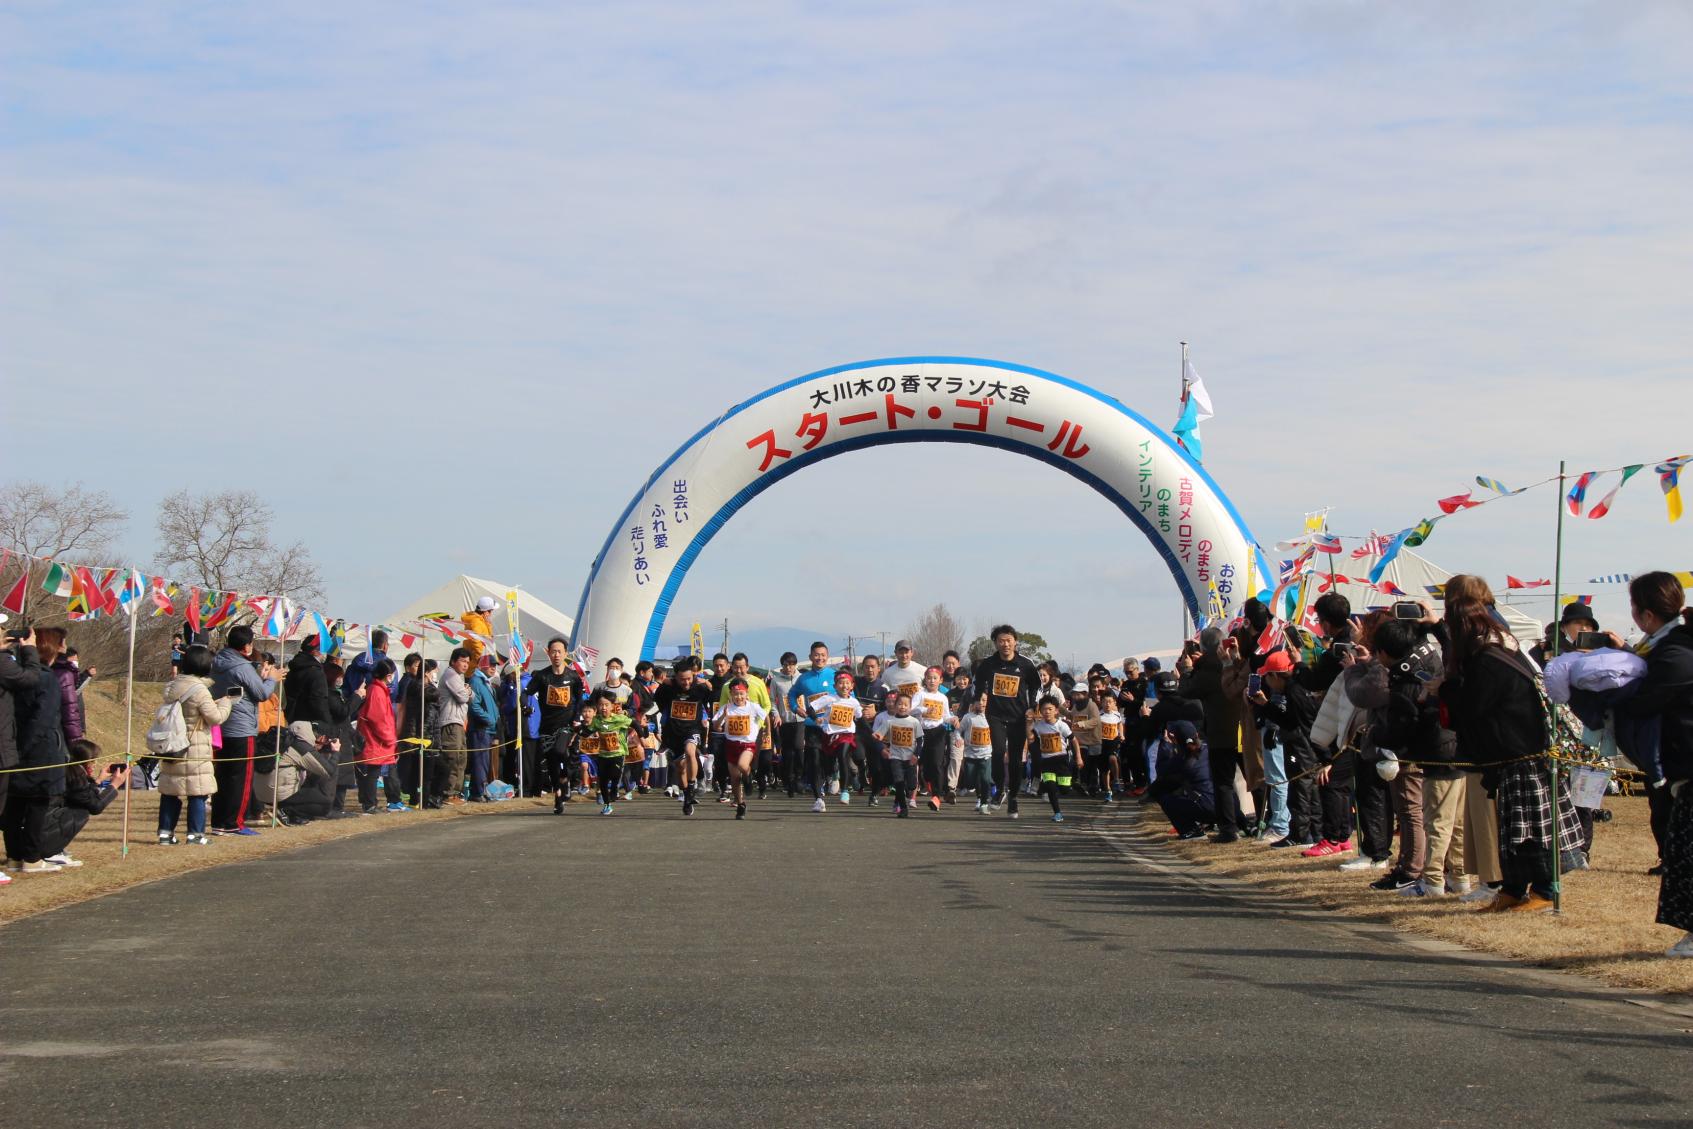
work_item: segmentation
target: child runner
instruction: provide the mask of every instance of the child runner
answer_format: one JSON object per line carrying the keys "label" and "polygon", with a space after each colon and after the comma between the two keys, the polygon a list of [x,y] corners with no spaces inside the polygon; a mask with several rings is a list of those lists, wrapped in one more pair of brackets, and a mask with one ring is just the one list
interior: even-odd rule
{"label": "child runner", "polygon": [[1054,822],[1063,822],[1060,807],[1060,789],[1069,787],[1072,781],[1072,765],[1080,767],[1081,759],[1071,727],[1059,717],[1059,703],[1049,696],[1040,701],[1040,717],[1033,726],[1040,791],[1046,794],[1052,807]]}
{"label": "child runner", "polygon": [[554,815],[562,815],[571,787],[572,770],[591,747],[597,747],[598,738],[589,736],[589,731],[598,711],[596,703],[578,700],[576,717],[566,727],[555,730],[545,738],[543,745],[554,784]]}
{"label": "child runner", "polygon": [[976,798],[975,810],[979,814],[993,814],[991,773],[992,753],[992,734],[986,714],[989,694],[985,691],[977,692],[959,724],[964,744],[964,755],[959,782],[959,789],[974,789]]}
{"label": "child runner", "polygon": [[590,700],[597,705],[597,713],[589,728],[589,739],[592,743],[603,815],[612,815],[626,758],[631,722],[613,689],[602,688],[595,691]]}
{"label": "child runner", "polygon": [[1120,786],[1121,759],[1126,721],[1119,708],[1119,700],[1115,693],[1107,691],[1100,696],[1098,721],[1100,742],[1099,758],[1097,768],[1103,792],[1103,803],[1113,803],[1115,790]]}
{"label": "child runner", "polygon": [[923,731],[922,762],[923,785],[928,794],[928,803],[932,811],[940,812],[945,788],[945,773],[950,754],[950,733],[949,722],[953,721],[948,697],[940,688],[942,673],[939,667],[930,667],[924,673],[921,686],[910,698],[910,712],[921,720]]}
{"label": "child runner", "polygon": [[655,698],[665,720],[661,728],[661,745],[668,755],[683,804],[683,814],[691,817],[696,805],[696,791],[699,772],[699,752],[704,740],[711,708],[715,699],[708,682],[696,681],[693,658],[683,658],[677,662],[671,679],[656,691]]}
{"label": "child runner", "polygon": [[[806,707],[814,714],[823,731],[825,746],[811,785],[819,800],[813,811],[822,811],[822,780],[827,774],[825,766],[837,763],[843,781],[848,780],[856,738],[857,718],[863,707],[854,694],[855,678],[850,672],[843,670],[836,673],[834,680],[834,693],[809,696]],[[851,789],[843,787],[839,797],[843,804],[850,804]]]}
{"label": "child runner", "polygon": [[736,676],[726,685],[727,701],[718,707],[713,724],[723,735],[723,747],[737,821],[745,816],[745,778],[752,772],[760,741],[760,735],[766,733],[771,711],[750,698],[748,680]]}
{"label": "child runner", "polygon": [[873,732],[875,720],[884,710],[886,691],[880,681],[880,657],[872,655],[862,659],[860,666],[860,677],[855,684],[855,695],[862,705],[861,715],[857,727],[858,758],[863,762],[865,770],[862,786],[867,795],[867,805],[873,807],[878,803],[877,794],[887,786],[884,771],[885,763]]}
{"label": "child runner", "polygon": [[874,726],[874,734],[881,744],[883,758],[894,795],[894,814],[902,819],[908,815],[909,801],[916,787],[916,767],[914,758],[922,741],[922,721],[910,715],[911,698],[904,693],[894,692],[888,698],[890,710],[879,715]]}

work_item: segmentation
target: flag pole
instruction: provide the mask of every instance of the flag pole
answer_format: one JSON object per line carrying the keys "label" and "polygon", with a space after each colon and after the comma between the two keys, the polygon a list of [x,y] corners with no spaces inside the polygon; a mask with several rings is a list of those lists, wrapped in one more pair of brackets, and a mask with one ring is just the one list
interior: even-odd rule
{"label": "flag pole", "polygon": [[[1185,405],[1188,393],[1187,375],[1188,365],[1188,345],[1187,341],[1181,341],[1181,364],[1180,368],[1181,376],[1181,395],[1179,403]],[[1182,600],[1182,631],[1181,639],[1184,644],[1191,636],[1191,624],[1189,608],[1185,599]]]}
{"label": "flag pole", "polygon": [[120,858],[127,858],[130,820],[130,794],[132,790],[134,761],[132,756],[134,675],[138,613],[140,601],[138,597],[131,601],[128,648],[128,667],[126,679],[125,776],[123,817],[120,844]]}
{"label": "flag pole", "polygon": [[524,797],[524,760],[526,727],[523,720],[522,667],[518,664],[522,653],[519,647],[518,608],[519,590],[515,587],[508,591],[507,610],[509,644],[512,651],[512,663],[517,668],[514,672],[514,729],[512,739],[516,757],[518,781],[517,794],[519,801]]}
{"label": "flag pole", "polygon": [[[283,710],[286,698],[279,693],[278,723],[276,727],[276,736],[272,775],[271,827],[273,831],[278,826],[279,816],[278,784],[283,731],[287,725]],[[279,642],[279,661],[285,660],[286,638]],[[239,822],[244,826],[245,813],[241,813],[241,818]],[[274,597],[279,600],[285,599],[281,593]],[[325,640],[319,639],[320,652]]]}
{"label": "flag pole", "polygon": [[[1554,573],[1553,637],[1551,641],[1551,652],[1554,658],[1561,653],[1563,643],[1561,577],[1565,500],[1566,460],[1560,460],[1556,498],[1557,510]],[[1561,845],[1559,841],[1559,827],[1560,819],[1558,786],[1560,767],[1554,754],[1556,733],[1554,728],[1554,749],[1548,750],[1551,782],[1551,801],[1552,823],[1551,831],[1552,877],[1551,887],[1554,915],[1561,915]]]}

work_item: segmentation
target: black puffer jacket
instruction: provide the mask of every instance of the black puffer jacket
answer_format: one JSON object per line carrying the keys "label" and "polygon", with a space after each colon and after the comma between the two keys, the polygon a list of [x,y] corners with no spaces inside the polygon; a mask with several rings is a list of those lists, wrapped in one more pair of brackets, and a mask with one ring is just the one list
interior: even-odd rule
{"label": "black puffer jacket", "polygon": [[1522,653],[1492,644],[1471,655],[1442,685],[1440,699],[1446,707],[1448,723],[1456,735],[1457,760],[1473,764],[1490,765],[1546,753],[1546,718],[1536,686],[1534,670]]}
{"label": "black puffer jacket", "polygon": [[1618,706],[1619,711],[1633,717],[1657,717],[1660,722],[1660,747],[1661,769],[1665,777],[1672,781],[1693,779],[1693,627],[1683,625],[1670,632],[1647,655],[1647,669],[1636,694]]}
{"label": "black puffer jacket", "polygon": [[304,721],[319,725],[330,725],[334,719],[326,677],[321,663],[310,651],[302,651],[289,661],[284,686],[286,715],[289,721]]}
{"label": "black puffer jacket", "polygon": [[35,672],[40,669],[38,654],[34,647],[22,647],[17,658],[0,651],[0,769],[12,768],[18,764],[19,752],[16,709],[19,698],[27,693],[33,694],[36,686]]}
{"label": "black puffer jacket", "polygon": [[18,748],[18,767],[33,769],[12,774],[9,786],[10,797],[45,798],[64,795],[66,766],[69,759],[61,725],[60,682],[52,670],[42,667],[32,650],[22,665],[33,686],[22,688],[15,700]]}
{"label": "black puffer jacket", "polygon": [[1255,706],[1258,716],[1274,725],[1290,772],[1310,770],[1320,764],[1311,744],[1310,733],[1318,711],[1318,702],[1298,680],[1297,671],[1294,678],[1290,680],[1284,693],[1267,695],[1269,705]]}

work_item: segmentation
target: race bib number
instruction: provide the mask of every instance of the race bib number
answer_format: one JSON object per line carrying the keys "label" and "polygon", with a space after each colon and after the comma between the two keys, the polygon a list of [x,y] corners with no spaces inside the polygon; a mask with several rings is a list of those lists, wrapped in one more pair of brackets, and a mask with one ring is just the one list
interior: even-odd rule
{"label": "race bib number", "polygon": [[837,704],[830,707],[828,715],[828,723],[831,727],[840,728],[849,728],[853,726],[855,721],[855,714],[852,706],[844,704]]}
{"label": "race bib number", "polygon": [[890,729],[890,743],[895,748],[908,750],[914,748],[915,744],[914,728],[903,726]]}
{"label": "race bib number", "polygon": [[903,684],[898,687],[898,692],[913,697],[920,688],[920,684],[913,683],[911,684]]}
{"label": "race bib number", "polygon": [[990,730],[984,726],[977,726],[972,728],[970,736],[970,745],[974,748],[986,748],[991,747],[992,738]]}
{"label": "race bib number", "polygon": [[589,755],[597,754],[602,749],[602,738],[596,734],[587,734],[579,741],[579,749],[582,754]]}
{"label": "race bib number", "polygon": [[1101,722],[1101,735],[1103,740],[1117,740],[1121,738],[1122,734],[1122,727],[1120,724],[1111,722]]}
{"label": "race bib number", "polygon": [[933,722],[940,722],[945,715],[945,703],[939,699],[930,699],[924,702],[924,715],[927,720]]}
{"label": "race bib number", "polygon": [[995,674],[993,678],[992,692],[995,697],[1016,697],[1020,689],[1020,675]]}
{"label": "race bib number", "polygon": [[729,737],[744,739],[752,734],[752,717],[745,715],[731,715],[726,720],[726,732]]}
{"label": "race bib number", "polygon": [[670,711],[670,716],[673,721],[691,722],[698,720],[698,702],[678,700],[672,703]]}
{"label": "race bib number", "polygon": [[759,748],[763,750],[768,750],[772,748],[772,743],[770,731],[767,729],[761,731],[759,744]]}
{"label": "race bib number", "polygon": [[571,685],[567,684],[548,686],[545,699],[545,705],[550,708],[566,708],[570,706],[572,701]]}
{"label": "race bib number", "polygon": [[1042,754],[1047,756],[1060,755],[1064,752],[1064,742],[1062,736],[1056,733],[1040,734],[1039,748]]}

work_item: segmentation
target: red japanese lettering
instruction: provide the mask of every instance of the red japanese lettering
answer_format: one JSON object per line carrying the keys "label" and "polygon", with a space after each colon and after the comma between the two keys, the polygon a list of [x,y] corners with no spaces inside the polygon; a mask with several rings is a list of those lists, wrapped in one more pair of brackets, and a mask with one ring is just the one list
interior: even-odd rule
{"label": "red japanese lettering", "polygon": [[785,459],[791,457],[792,451],[777,447],[773,430],[769,430],[746,442],[748,450],[756,449],[762,443],[765,448],[760,467],[761,472],[768,470],[777,458]]}
{"label": "red japanese lettering", "polygon": [[957,407],[973,411],[977,414],[975,423],[965,422],[956,422],[952,424],[953,429],[980,432],[986,432],[989,403],[985,400],[974,400],[961,398],[954,401]]}
{"label": "red japanese lettering", "polygon": [[886,410],[889,430],[897,430],[899,418],[910,418],[916,415],[915,409],[903,406],[896,401],[894,394],[890,392],[886,394]]}
{"label": "red japanese lettering", "polygon": [[1049,450],[1057,450],[1062,444],[1065,457],[1075,459],[1086,455],[1090,449],[1088,445],[1080,442],[1083,426],[1064,420],[1054,440],[1047,445]]}
{"label": "red japanese lettering", "polygon": [[805,413],[799,426],[795,433],[796,437],[804,439],[809,437],[809,441],[804,443],[802,449],[809,452],[822,441],[827,433],[828,421],[827,413]]}

